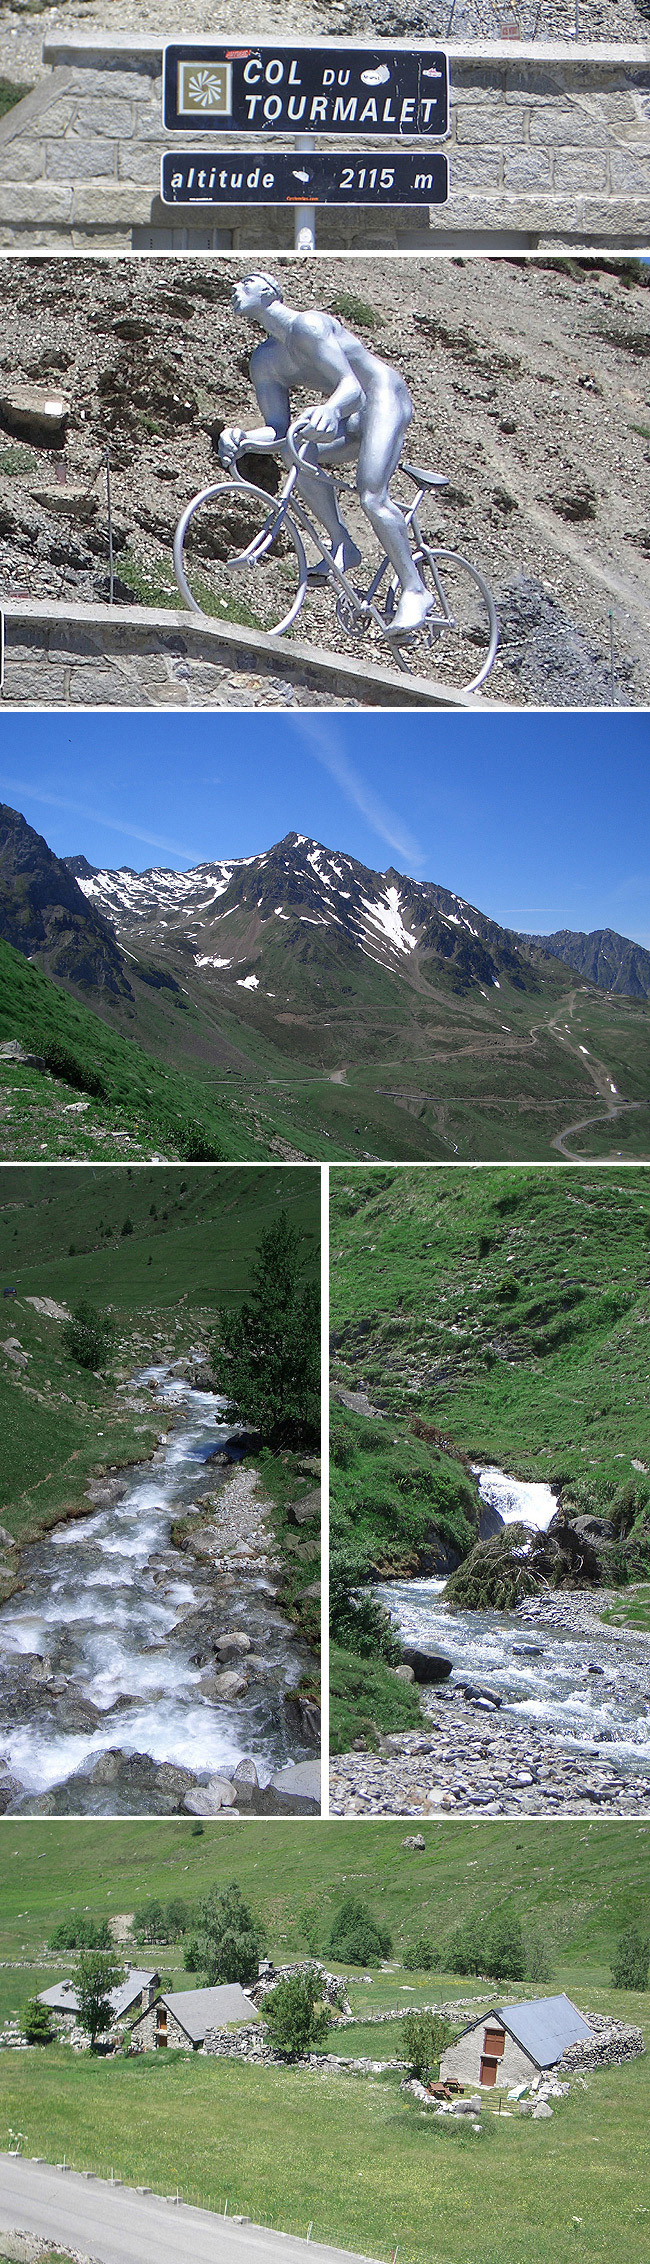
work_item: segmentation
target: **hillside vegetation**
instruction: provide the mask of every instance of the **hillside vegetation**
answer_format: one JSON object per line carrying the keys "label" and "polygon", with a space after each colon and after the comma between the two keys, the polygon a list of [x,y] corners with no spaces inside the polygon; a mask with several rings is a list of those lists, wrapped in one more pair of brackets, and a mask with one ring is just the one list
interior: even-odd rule
{"label": "hillside vegetation", "polygon": [[[282,1207],[300,1232],[308,1278],[318,1277],[319,1189],[316,1173],[273,1170],[216,1171],[177,1167],[42,1171],[36,1168],[4,1166],[0,1173],[0,1285],[16,1294],[2,1299],[7,1338],[0,1352],[0,1517],[8,1532],[22,1540],[84,1504],[84,1488],[93,1472],[149,1456],[167,1419],[158,1410],[126,1408],[116,1386],[148,1361],[186,1355],[206,1337],[218,1303],[237,1308],[249,1292],[252,1266],[261,1235]],[[117,1332],[110,1372],[95,1374],[77,1365],[62,1341],[61,1322],[27,1302],[34,1297],[71,1309],[82,1299],[111,1311]],[[6,1348],[16,1338],[18,1361]]]}

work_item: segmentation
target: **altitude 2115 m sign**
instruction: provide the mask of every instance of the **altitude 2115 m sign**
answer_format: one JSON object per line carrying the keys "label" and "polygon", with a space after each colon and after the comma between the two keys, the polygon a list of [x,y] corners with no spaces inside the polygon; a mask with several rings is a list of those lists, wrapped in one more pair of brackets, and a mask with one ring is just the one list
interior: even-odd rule
{"label": "altitude 2115 m sign", "polygon": [[163,118],[167,130],[185,130],[189,124],[204,130],[288,133],[445,137],[448,130],[448,61],[444,51],[377,48],[252,47],[174,42],[165,47],[163,70]]}

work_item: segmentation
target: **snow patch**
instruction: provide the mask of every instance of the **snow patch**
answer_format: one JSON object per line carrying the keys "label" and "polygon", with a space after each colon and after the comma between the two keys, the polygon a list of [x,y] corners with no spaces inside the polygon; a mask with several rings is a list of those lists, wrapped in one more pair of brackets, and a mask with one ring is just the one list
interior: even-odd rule
{"label": "snow patch", "polygon": [[258,988],[259,984],[258,978],[251,974],[247,978],[237,978],[237,987],[242,987],[251,990]]}

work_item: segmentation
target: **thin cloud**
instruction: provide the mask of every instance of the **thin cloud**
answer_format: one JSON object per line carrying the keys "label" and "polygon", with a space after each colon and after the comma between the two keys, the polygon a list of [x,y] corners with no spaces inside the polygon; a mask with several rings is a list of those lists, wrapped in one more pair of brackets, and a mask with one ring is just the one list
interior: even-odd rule
{"label": "thin cloud", "polygon": [[103,826],[121,836],[167,852],[174,855],[192,858],[196,853],[187,847],[134,826],[114,819],[79,802],[34,788],[29,782],[8,778],[3,781],[3,790],[19,793],[31,801],[71,813]]}
{"label": "thin cloud", "polygon": [[316,758],[334,779],[350,803],[356,807],[378,835],[394,851],[413,865],[420,865],[426,860],[421,845],[402,823],[399,817],[379,798],[359,775],[349,760],[334,724],[320,720],[315,716],[302,715],[292,718],[293,727],[306,742]]}

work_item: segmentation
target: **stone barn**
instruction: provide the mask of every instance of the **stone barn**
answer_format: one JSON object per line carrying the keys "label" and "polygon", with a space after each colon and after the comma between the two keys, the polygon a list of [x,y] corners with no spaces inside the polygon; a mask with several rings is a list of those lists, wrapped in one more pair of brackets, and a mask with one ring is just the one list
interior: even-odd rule
{"label": "stone barn", "polygon": [[574,2044],[592,2041],[592,2032],[581,2014],[565,1994],[493,2009],[469,2026],[457,2041],[444,2051],[440,2064],[441,2081],[453,2076],[464,2085],[509,2088],[530,2082],[545,2071],[556,2067],[566,2049]]}
{"label": "stone barn", "polygon": [[260,2023],[260,2015],[252,2001],[237,1984],[160,1994],[154,2003],[147,2006],[133,2025],[131,2033],[133,2047],[145,2051],[168,2047],[196,2051],[203,2048],[207,2029],[224,2029],[232,2023]]}
{"label": "stone barn", "polygon": [[[110,2035],[114,2034],[136,2015],[143,2013],[152,2002],[160,1985],[160,1975],[156,1969],[128,1969],[124,1980],[108,1994],[113,2016]],[[83,2032],[77,2028],[78,2002],[73,1979],[67,1978],[39,1993],[39,2001],[49,2009],[61,2034],[77,2041],[83,2041]]]}

